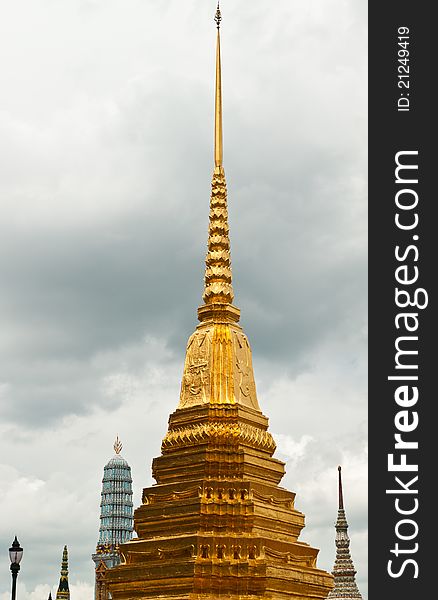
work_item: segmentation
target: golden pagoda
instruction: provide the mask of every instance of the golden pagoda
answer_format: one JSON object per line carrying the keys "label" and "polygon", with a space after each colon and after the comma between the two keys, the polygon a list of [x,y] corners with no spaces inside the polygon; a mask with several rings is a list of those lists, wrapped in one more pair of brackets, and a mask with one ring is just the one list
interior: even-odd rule
{"label": "golden pagoda", "polygon": [[59,584],[56,596],[56,600],[70,600],[70,596],[68,576],[68,553],[67,546],[64,546],[61,567],[61,572]]}
{"label": "golden pagoda", "polygon": [[199,325],[188,341],[178,409],[170,415],[168,431],[162,442],[161,455],[153,460],[152,471],[157,484],[143,490],[142,505],[134,512],[134,528],[139,538],[120,546],[121,564],[109,570],[107,576],[113,600],[185,599],[190,600],[244,600],[293,598],[297,600],[324,599],[333,587],[333,576],[315,566],[318,551],[298,539],[304,524],[304,515],[294,507],[295,494],[279,486],[284,473],[284,463],[272,457],[277,446],[268,430],[268,420],[259,410],[249,342],[239,323],[240,310],[232,304],[233,296],[226,186],[222,157],[222,107],[220,41],[220,11],[218,6],[215,18],[217,26],[214,168],[210,205],[208,248],[206,260],[204,303],[198,310]]}

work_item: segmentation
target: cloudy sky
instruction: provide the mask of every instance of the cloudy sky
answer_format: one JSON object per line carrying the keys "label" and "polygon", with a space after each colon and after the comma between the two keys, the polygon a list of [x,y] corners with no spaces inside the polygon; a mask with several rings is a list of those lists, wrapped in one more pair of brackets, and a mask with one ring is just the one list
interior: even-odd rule
{"label": "cloudy sky", "polygon": [[[0,288],[0,600],[10,599],[8,547],[16,534],[25,549],[19,580],[19,600],[46,600],[49,590],[56,591],[63,545],[69,545],[72,600],[92,600],[94,575],[91,555],[97,542],[102,471],[118,432],[134,476],[134,504],[138,506],[142,487],[151,484],[151,459],[158,455],[169,415],[177,406],[186,340],[196,326],[196,309],[201,300],[212,166],[215,37],[213,0],[0,0]],[[235,300],[242,312],[242,324],[251,341],[259,400],[278,445],[277,456],[288,463],[283,485],[297,493],[296,505],[307,517],[301,539],[320,548],[319,567],[333,569],[337,465],[342,463],[353,555],[363,596],[367,589],[366,243],[366,4],[361,0],[222,0],[222,50],[224,105],[224,161],[228,185]]]}

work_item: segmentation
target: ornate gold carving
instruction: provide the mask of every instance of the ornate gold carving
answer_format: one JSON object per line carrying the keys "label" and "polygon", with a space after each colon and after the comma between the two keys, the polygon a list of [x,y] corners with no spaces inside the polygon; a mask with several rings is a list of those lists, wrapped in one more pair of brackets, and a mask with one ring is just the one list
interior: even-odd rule
{"label": "ornate gold carving", "polygon": [[251,349],[247,338],[240,328],[227,323],[214,323],[210,325],[200,325],[190,338],[187,346],[184,370],[181,388],[179,408],[207,403],[214,404],[232,404],[236,402],[260,411],[258,404],[252,364]]}
{"label": "ornate gold carving", "polygon": [[288,508],[293,508],[294,504],[292,499],[277,499],[273,496],[267,496],[260,493],[253,489],[252,494],[252,498],[275,505],[282,505]]}
{"label": "ornate gold carving", "polygon": [[170,548],[162,549],[158,548],[157,552],[160,559],[169,559],[183,557],[190,557],[195,558],[197,554],[195,546],[192,543],[191,545],[178,548]]}
{"label": "ornate gold carving", "polygon": [[159,557],[157,548],[153,548],[153,549],[149,551],[139,550],[131,550],[125,555],[122,551],[121,555],[121,559],[122,564],[131,564],[140,563],[148,561],[158,560]]}
{"label": "ornate gold carving", "polygon": [[220,324],[216,324],[213,331],[212,344],[211,377],[211,381],[210,402],[214,404],[231,403],[235,403],[233,379],[233,352],[231,331],[229,325]]}
{"label": "ornate gold carving", "polygon": [[213,487],[209,486],[204,488],[201,492],[200,496],[208,503],[212,503],[218,501],[216,500],[225,501],[231,500],[234,501],[238,500],[240,501],[244,501],[249,499],[248,489],[239,489],[238,491],[234,488],[230,488],[227,493],[224,488],[218,488],[216,491]]}
{"label": "ornate gold carving", "polygon": [[205,304],[218,303],[232,303],[234,295],[232,287],[232,279],[228,217],[226,184],[223,166],[216,166],[213,173],[210,205],[208,251],[206,256],[205,287],[203,297]]}
{"label": "ornate gold carving", "polygon": [[210,395],[210,362],[212,330],[209,328],[197,331],[190,337],[187,347],[185,363],[180,396],[180,408],[196,404],[208,403]]}
{"label": "ornate gold carving", "polygon": [[197,556],[196,547],[192,544],[180,547],[154,548],[150,551],[138,550],[133,550],[129,552],[129,559],[128,564],[139,562],[163,560],[183,557],[194,558]]}
{"label": "ornate gold carving", "polygon": [[251,349],[247,337],[243,332],[235,331],[233,335],[235,363],[235,395],[237,402],[259,410],[252,364],[252,360]]}
{"label": "ornate gold carving", "polygon": [[199,497],[202,493],[202,488],[198,486],[179,491],[174,491],[170,493],[162,494],[155,493],[151,493],[146,490],[144,490],[143,496],[142,500],[143,504],[150,504],[165,503],[169,502],[173,500],[183,499],[187,499]]}
{"label": "ornate gold carving", "polygon": [[234,422],[233,423],[215,421],[199,424],[190,424],[184,427],[179,427],[168,431],[162,443],[162,450],[183,446],[189,446],[196,445],[202,442],[213,442],[219,445],[234,443],[240,443],[255,448],[264,450],[271,453],[275,451],[276,445],[272,436],[269,432],[245,423]]}
{"label": "ornate gold carving", "polygon": [[311,567],[315,567],[316,560],[314,556],[308,555],[295,555],[290,552],[280,552],[266,546],[263,546],[264,555],[287,563],[291,563],[296,564],[302,566]]}
{"label": "ornate gold carving", "polygon": [[195,332],[191,337],[188,344],[181,393],[180,408],[195,403],[204,403],[208,401],[210,385],[209,368],[209,359],[211,343],[211,331],[208,329],[201,332]]}

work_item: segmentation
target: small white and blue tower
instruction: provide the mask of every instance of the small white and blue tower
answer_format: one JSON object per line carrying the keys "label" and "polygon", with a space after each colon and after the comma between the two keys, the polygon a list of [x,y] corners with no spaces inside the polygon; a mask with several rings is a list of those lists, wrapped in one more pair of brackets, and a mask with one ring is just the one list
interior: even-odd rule
{"label": "small white and blue tower", "polygon": [[131,468],[126,460],[121,456],[122,444],[117,436],[114,446],[115,454],[104,467],[104,474],[102,482],[101,503],[99,538],[96,548],[96,553],[92,555],[95,566],[95,600],[107,600],[111,597],[108,591],[106,581],[106,571],[120,563],[119,545],[131,540],[133,535],[133,513]]}

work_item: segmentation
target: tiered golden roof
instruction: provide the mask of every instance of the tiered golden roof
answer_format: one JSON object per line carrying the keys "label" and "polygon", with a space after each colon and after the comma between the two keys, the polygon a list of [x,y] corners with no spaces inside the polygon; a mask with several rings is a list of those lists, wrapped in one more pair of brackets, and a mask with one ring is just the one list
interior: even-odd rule
{"label": "tiered golden roof", "polygon": [[325,598],[333,584],[332,576],[316,567],[317,550],[298,540],[305,516],[294,507],[295,494],[278,485],[284,474],[284,463],[274,458],[275,443],[268,429],[268,419],[261,413],[257,398],[249,343],[239,324],[240,310],[232,305],[233,297],[225,174],[222,163],[222,108],[219,24],[221,19],[219,7],[215,19],[218,27],[216,60],[215,161],[211,192],[209,233],[205,278],[204,303],[198,310],[199,325],[188,341],[178,409],[170,415],[168,431],[162,443],[161,456],[153,460],[153,475],[157,484],[143,490],[142,504],[134,513],[134,526],[139,538],[120,546],[122,564],[107,572],[113,600],[146,600],[171,598],[175,600],[217,600],[220,596],[232,600],[244,600],[293,598],[300,600]]}

